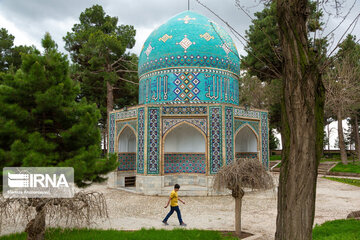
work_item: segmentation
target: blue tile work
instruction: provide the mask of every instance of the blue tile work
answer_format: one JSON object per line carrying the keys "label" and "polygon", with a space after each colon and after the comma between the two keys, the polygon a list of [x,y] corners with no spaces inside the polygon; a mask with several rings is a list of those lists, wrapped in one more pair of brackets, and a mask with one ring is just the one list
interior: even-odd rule
{"label": "blue tile work", "polygon": [[183,122],[186,122],[197,127],[206,135],[207,135],[207,119],[203,118],[163,118],[162,123],[163,123],[162,128],[162,135],[163,135],[172,128],[177,125]]}
{"label": "blue tile work", "polygon": [[137,173],[142,174],[144,173],[144,164],[145,140],[144,142],[145,134],[145,115],[144,108],[139,108],[138,111],[138,135],[137,154]]}
{"label": "blue tile work", "polygon": [[261,113],[260,111],[250,110],[246,110],[238,108],[235,108],[234,111],[234,116],[251,118],[260,119],[260,113]]}
{"label": "blue tile work", "polygon": [[201,99],[197,96],[200,92],[199,88],[197,87],[201,81],[197,78],[199,74],[198,72],[184,72],[182,73],[175,73],[173,74],[177,77],[176,78],[173,82],[174,83],[176,87],[173,91],[176,97],[175,97],[174,101],[198,101]]}
{"label": "blue tile work", "polygon": [[119,164],[118,169],[120,171],[129,171],[136,170],[136,153],[118,153],[118,160]]}
{"label": "blue tile work", "polygon": [[257,134],[259,137],[259,121],[253,121],[245,120],[235,119],[235,132],[237,132],[239,128],[241,128],[243,125],[248,124]]}
{"label": "blue tile work", "polygon": [[233,162],[234,155],[234,151],[233,132],[233,108],[231,107],[225,107],[225,143],[226,159],[226,163],[227,165]]}
{"label": "blue tile work", "polygon": [[222,133],[221,135],[222,129],[222,112],[221,107],[210,107],[209,111],[210,117],[209,115],[210,122],[209,126],[210,130],[210,173],[213,174],[217,173],[220,168],[221,168],[222,164]]}
{"label": "blue tile work", "polygon": [[[144,44],[139,57],[138,73],[140,78],[139,83],[139,104],[157,103],[190,102],[228,103],[238,105],[239,101],[239,87],[238,82],[240,70],[240,59],[235,45],[229,34],[220,26],[203,15],[190,11],[186,11],[175,16],[152,32]],[[190,21],[184,21],[179,19],[186,19]]]}
{"label": "blue tile work", "polygon": [[269,140],[268,117],[268,113],[266,112],[261,112],[261,133],[262,149],[262,153],[261,151],[262,157],[262,162],[264,166],[268,169],[269,167]]}
{"label": "blue tile work", "polygon": [[247,158],[254,159],[258,159],[258,156],[256,152],[237,152],[235,156],[236,156],[236,159],[241,158]]}
{"label": "blue tile work", "polygon": [[148,138],[147,145],[147,157],[148,161],[147,166],[147,173],[150,174],[159,174],[160,160],[159,154],[160,134],[160,109],[157,107],[149,107],[148,110],[148,131],[147,140]]}
{"label": "blue tile work", "polygon": [[135,118],[137,115],[137,109],[129,109],[131,110],[121,111],[116,112],[116,120],[119,120],[129,118]]}
{"label": "blue tile work", "polygon": [[175,69],[169,70],[170,73],[162,74],[163,71],[153,73],[147,77],[140,78],[139,93],[139,104],[158,103],[189,102],[193,103],[200,102],[217,102],[234,104],[238,105],[239,100],[238,97],[239,93],[238,80],[236,76],[226,75],[224,71],[205,69],[187,69],[187,72],[178,71]]}
{"label": "blue tile work", "polygon": [[162,114],[165,115],[169,114],[170,115],[180,115],[199,114],[203,114],[203,115],[207,114],[207,106],[163,106],[162,109]]}
{"label": "blue tile work", "polygon": [[240,59],[235,45],[230,35],[225,30],[225,29],[210,19],[202,15],[192,11],[184,11],[171,18],[165,23],[160,26],[151,33],[145,42],[139,57],[139,75],[158,69],[169,67],[181,67],[194,66],[216,68],[228,70],[236,74],[240,73]]}
{"label": "blue tile work", "polygon": [[119,136],[119,134],[127,124],[132,127],[134,131],[135,129],[135,135],[137,132],[137,120],[133,120],[131,121],[127,121],[117,122],[116,125],[116,136]]}
{"label": "blue tile work", "polygon": [[109,153],[114,153],[114,145],[115,135],[114,137],[115,131],[115,113],[110,113],[109,116],[109,127],[108,150]]}
{"label": "blue tile work", "polygon": [[198,173],[205,174],[206,172],[206,164],[205,153],[203,154],[193,153],[195,154],[189,153],[173,153],[169,154],[165,153],[164,158],[164,173]]}

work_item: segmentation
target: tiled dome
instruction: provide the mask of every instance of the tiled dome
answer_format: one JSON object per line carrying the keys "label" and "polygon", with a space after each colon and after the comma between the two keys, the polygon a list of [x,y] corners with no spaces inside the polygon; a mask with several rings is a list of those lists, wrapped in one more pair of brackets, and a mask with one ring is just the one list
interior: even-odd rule
{"label": "tiled dome", "polygon": [[139,66],[138,70],[140,78],[139,103],[158,103],[183,101],[188,102],[221,102],[238,104],[238,75],[240,71],[240,61],[236,47],[232,39],[224,29],[208,18],[202,15],[192,11],[185,11],[171,18],[164,24],[153,31],[145,42],[139,58]]}

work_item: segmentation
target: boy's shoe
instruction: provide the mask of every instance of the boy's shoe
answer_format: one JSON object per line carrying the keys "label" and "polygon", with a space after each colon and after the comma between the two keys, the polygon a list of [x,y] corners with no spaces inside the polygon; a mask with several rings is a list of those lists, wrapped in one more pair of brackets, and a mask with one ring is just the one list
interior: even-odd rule
{"label": "boy's shoe", "polygon": [[163,221],[161,222],[165,225],[169,225],[167,222]]}
{"label": "boy's shoe", "polygon": [[183,222],[179,225],[185,227],[187,226],[187,224]]}

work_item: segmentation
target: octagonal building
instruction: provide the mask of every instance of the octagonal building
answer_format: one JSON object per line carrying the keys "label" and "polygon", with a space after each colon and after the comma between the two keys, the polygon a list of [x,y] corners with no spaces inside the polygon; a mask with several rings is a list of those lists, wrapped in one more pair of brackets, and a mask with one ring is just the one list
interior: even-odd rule
{"label": "octagonal building", "polygon": [[118,155],[119,166],[109,183],[115,187],[128,188],[139,193],[150,194],[166,194],[178,182],[182,187],[182,195],[212,195],[211,186],[213,177],[222,166],[230,163],[238,158],[257,158],[267,169],[269,158],[268,131],[268,114],[266,110],[246,109],[239,106],[239,87],[240,59],[235,45],[229,34],[219,25],[207,17],[192,11],[185,11],[173,17],[152,32],[144,44],[140,54],[138,70],[139,76],[139,105],[115,111],[109,113],[109,128],[108,151]]}

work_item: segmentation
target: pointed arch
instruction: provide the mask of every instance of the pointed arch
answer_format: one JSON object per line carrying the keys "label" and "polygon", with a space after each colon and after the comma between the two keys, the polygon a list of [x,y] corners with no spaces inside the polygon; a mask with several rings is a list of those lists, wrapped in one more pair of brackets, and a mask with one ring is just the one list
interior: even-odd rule
{"label": "pointed arch", "polygon": [[206,174],[207,137],[201,129],[193,124],[184,121],[177,124],[172,127],[164,134],[163,139],[162,149],[163,155],[163,164],[162,171],[164,174],[179,173],[199,173]]}
{"label": "pointed arch", "polygon": [[136,169],[136,145],[137,141],[136,134],[135,130],[128,124],[125,124],[121,130],[117,138],[117,144],[118,160],[119,164],[118,169],[120,171],[135,171]]}
{"label": "pointed arch", "polygon": [[236,132],[234,136],[235,148],[235,157],[238,158],[244,158],[242,157],[251,158],[258,158],[259,146],[259,136],[249,124],[245,124],[239,128]]}

